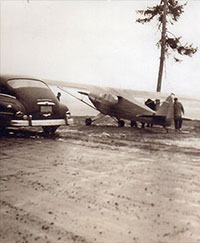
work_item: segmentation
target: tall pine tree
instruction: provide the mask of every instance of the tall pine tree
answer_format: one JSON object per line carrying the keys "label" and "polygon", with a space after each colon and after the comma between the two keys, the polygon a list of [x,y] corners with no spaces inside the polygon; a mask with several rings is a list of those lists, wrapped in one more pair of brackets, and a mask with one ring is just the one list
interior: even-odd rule
{"label": "tall pine tree", "polygon": [[[158,43],[158,46],[161,47],[160,61],[159,68],[157,86],[157,92],[161,92],[161,85],[162,81],[163,69],[164,64],[166,55],[170,55],[170,50],[176,51],[178,54],[183,55],[192,56],[197,50],[197,48],[193,48],[192,44],[187,44],[183,45],[180,40],[181,36],[177,37],[172,33],[168,31],[167,26],[169,24],[174,24],[174,22],[178,21],[179,18],[184,11],[184,8],[186,4],[179,4],[178,0],[161,0],[159,5],[153,6],[154,7],[149,7],[145,10],[139,10],[137,11],[138,13],[143,15],[145,17],[143,18],[138,18],[136,21],[143,24],[151,21],[155,18],[157,18],[158,24],[158,28],[161,32],[161,38]],[[179,58],[175,57],[174,58],[176,62],[180,62],[181,60]]]}

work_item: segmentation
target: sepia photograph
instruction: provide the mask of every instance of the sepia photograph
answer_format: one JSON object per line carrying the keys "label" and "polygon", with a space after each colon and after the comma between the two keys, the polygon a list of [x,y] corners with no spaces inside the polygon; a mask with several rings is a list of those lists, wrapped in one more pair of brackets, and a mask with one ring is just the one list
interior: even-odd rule
{"label": "sepia photograph", "polygon": [[199,0],[9,0],[0,0],[0,243],[183,243],[200,243],[200,55]]}

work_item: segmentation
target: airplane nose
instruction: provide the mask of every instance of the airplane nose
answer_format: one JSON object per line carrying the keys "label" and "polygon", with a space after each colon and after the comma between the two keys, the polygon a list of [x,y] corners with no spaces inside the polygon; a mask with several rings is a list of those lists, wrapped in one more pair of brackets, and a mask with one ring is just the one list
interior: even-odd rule
{"label": "airplane nose", "polygon": [[116,95],[108,94],[103,94],[101,93],[97,94],[91,93],[88,95],[90,100],[93,102],[98,102],[106,104],[116,104],[118,101],[118,97]]}
{"label": "airplane nose", "polygon": [[89,99],[93,102],[97,101],[98,97],[97,95],[93,93],[89,93],[88,95]]}

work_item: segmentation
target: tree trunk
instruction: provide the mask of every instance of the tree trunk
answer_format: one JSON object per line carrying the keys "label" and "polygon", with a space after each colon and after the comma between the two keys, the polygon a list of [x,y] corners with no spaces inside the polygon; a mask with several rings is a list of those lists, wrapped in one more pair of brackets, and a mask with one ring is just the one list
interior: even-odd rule
{"label": "tree trunk", "polygon": [[157,90],[155,91],[160,92],[161,90],[161,85],[162,81],[163,69],[165,58],[166,36],[166,21],[167,5],[167,1],[169,0],[163,0],[164,3],[163,8],[162,25],[161,43],[161,52],[159,68],[158,78],[157,85]]}

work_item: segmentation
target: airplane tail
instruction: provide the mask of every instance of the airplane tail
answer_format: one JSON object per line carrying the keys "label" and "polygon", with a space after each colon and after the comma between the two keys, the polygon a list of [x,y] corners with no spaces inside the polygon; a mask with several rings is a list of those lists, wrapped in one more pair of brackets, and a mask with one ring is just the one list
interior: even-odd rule
{"label": "airplane tail", "polygon": [[173,95],[172,93],[171,95],[166,98],[166,99],[159,108],[156,112],[155,115],[156,117],[160,117],[165,118],[164,121],[165,119],[165,124],[166,126],[170,126],[172,124],[174,115],[173,100],[172,94]]}

